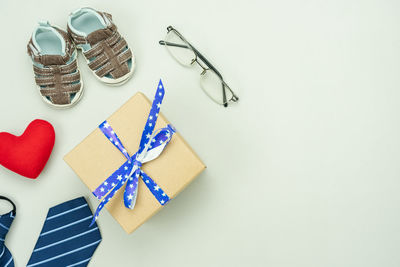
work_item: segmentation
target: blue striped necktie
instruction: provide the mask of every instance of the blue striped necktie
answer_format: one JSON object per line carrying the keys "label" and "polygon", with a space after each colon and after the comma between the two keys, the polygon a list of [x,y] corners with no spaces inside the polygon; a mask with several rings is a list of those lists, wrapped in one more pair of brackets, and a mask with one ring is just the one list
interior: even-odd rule
{"label": "blue striped necktie", "polygon": [[8,213],[1,215],[0,216],[0,266],[3,267],[14,267],[14,263],[13,258],[10,252],[7,248],[4,243],[5,242],[5,238],[13,221],[16,214],[16,208],[13,202],[7,198],[0,195],[0,199],[6,200],[10,202],[13,206],[13,210]]}
{"label": "blue striped necktie", "polygon": [[96,223],[89,228],[92,217],[92,213],[85,199],[81,197],[76,199],[66,202],[51,208],[48,213],[47,217],[33,252],[29,261],[27,267],[57,267],[74,266],[78,267],[87,266],[91,258],[102,238]]}

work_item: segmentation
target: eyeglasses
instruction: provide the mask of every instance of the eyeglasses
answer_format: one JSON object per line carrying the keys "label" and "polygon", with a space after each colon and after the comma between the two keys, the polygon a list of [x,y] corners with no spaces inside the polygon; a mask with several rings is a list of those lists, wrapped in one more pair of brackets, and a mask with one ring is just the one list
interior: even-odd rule
{"label": "eyeglasses", "polygon": [[164,40],[159,41],[159,45],[164,45],[175,60],[183,66],[190,67],[197,63],[203,70],[200,75],[200,79],[201,87],[206,94],[215,102],[224,106],[227,107],[229,102],[237,102],[239,99],[227,84],[218,70],[195,48],[175,29],[171,25],[167,29],[168,32]]}

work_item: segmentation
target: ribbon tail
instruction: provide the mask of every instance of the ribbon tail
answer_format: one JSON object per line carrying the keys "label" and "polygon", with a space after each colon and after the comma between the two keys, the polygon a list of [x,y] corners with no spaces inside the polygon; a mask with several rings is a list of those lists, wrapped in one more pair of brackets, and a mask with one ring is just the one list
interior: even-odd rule
{"label": "ribbon tail", "polygon": [[125,207],[130,208],[128,209],[133,209],[135,205],[137,196],[138,186],[138,181],[140,173],[140,169],[138,168],[131,176],[127,181],[126,190],[125,188],[124,197],[124,201]]}
{"label": "ribbon tail", "polygon": [[141,171],[141,175],[144,182],[150,191],[154,196],[157,200],[162,206],[166,204],[170,199],[168,195],[156,184],[152,178],[148,176],[145,172]]}
{"label": "ribbon tail", "polygon": [[127,179],[123,179],[113,188],[109,194],[105,196],[105,198],[101,201],[96,210],[93,216],[92,222],[91,223],[89,227],[90,227],[94,224],[98,217],[100,213],[100,212],[104,207],[112,198],[115,194],[125,183]]}
{"label": "ribbon tail", "polygon": [[138,154],[140,154],[145,148],[145,144],[146,144],[150,141],[149,139],[155,127],[160,110],[161,105],[165,94],[165,90],[163,85],[161,79],[160,79],[151,108],[149,114],[146,124],[144,128],[139,146]]}

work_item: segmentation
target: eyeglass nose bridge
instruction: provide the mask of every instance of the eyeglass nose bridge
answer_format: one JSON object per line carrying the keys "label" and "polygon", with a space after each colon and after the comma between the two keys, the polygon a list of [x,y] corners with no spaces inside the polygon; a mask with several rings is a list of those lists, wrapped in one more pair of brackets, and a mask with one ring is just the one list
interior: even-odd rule
{"label": "eyeglass nose bridge", "polygon": [[190,65],[194,65],[192,64],[197,63],[202,69],[202,71],[200,75],[204,75],[209,69],[209,68],[205,66],[198,60],[197,56],[191,61]]}

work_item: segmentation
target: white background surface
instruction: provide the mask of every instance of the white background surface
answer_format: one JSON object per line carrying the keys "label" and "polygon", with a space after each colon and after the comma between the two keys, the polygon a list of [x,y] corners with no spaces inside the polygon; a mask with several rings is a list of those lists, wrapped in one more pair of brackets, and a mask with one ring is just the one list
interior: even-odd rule
{"label": "white background surface", "polygon": [[[98,202],[61,158],[138,90],[152,98],[158,79],[162,77],[167,91],[162,111],[177,128],[209,168],[183,192],[160,212],[131,235],[127,235],[106,210],[98,220],[104,238],[89,266],[271,266],[276,267],[293,266],[316,267],[344,266],[381,267],[400,266],[399,165],[400,58],[399,1],[366,0],[298,1],[183,1],[28,1],[2,0],[1,5],[0,130],[20,135],[31,120],[41,118],[51,121],[56,131],[56,145],[46,168],[38,180],[28,180],[0,167],[0,194],[14,199],[18,207],[18,214],[6,241],[16,260],[16,266],[26,266],[48,210],[52,206],[82,195],[87,196],[93,210]],[[45,19],[64,28],[70,11],[85,5],[109,12],[132,48],[137,60],[137,69],[132,79],[121,87],[107,87],[96,80],[80,55],[79,62],[85,84],[85,94],[78,105],[68,110],[55,110],[45,105],[36,92],[30,60],[26,53],[26,45],[37,20]],[[158,41],[165,36],[167,25],[173,25],[220,69],[226,80],[240,97],[240,102],[226,109],[215,104],[204,95],[199,86],[199,69],[186,69],[176,63]]]}

